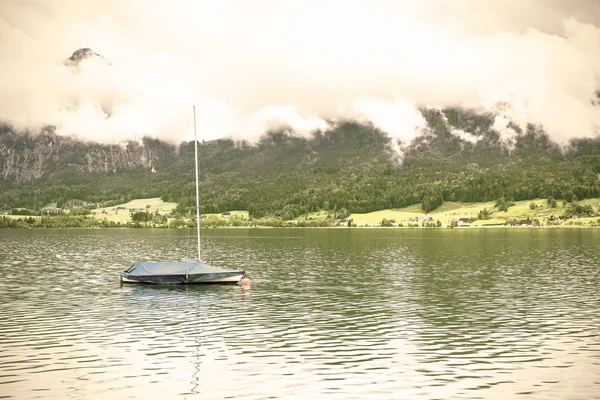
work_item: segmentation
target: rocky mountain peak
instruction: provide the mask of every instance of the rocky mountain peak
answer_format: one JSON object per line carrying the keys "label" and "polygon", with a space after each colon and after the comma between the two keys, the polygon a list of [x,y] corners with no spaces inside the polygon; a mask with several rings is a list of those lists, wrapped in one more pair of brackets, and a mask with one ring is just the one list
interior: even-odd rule
{"label": "rocky mountain peak", "polygon": [[83,61],[96,57],[100,58],[109,64],[104,57],[89,48],[81,48],[75,51],[74,51],[72,55],[64,61],[64,65],[75,67],[79,66]]}

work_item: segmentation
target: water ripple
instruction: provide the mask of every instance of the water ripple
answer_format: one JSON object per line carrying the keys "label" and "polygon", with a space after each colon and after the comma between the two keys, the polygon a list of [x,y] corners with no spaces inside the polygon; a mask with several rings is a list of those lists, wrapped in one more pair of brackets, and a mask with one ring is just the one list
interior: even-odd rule
{"label": "water ripple", "polygon": [[135,260],[193,258],[194,239],[187,230],[122,230],[0,231],[0,313],[5,317],[0,320],[0,398],[34,399],[179,397],[189,399],[331,398],[335,399],[398,398],[425,399],[472,398],[501,399],[522,396],[539,399],[600,398],[600,280],[598,230],[488,230],[484,231],[418,230],[238,230],[205,231],[204,257],[224,265],[234,265],[248,271],[253,281],[250,292],[233,287],[119,285],[118,272]]}

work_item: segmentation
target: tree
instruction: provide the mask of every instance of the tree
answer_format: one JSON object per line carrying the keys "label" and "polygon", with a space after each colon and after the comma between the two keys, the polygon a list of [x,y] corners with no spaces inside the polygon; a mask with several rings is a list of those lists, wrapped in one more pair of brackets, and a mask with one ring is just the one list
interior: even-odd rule
{"label": "tree", "polygon": [[342,208],[337,214],[337,218],[340,219],[347,218],[350,214],[346,208]]}
{"label": "tree", "polygon": [[380,224],[380,226],[385,227],[389,227],[393,226],[392,222],[389,220],[385,218],[383,218]]}
{"label": "tree", "polygon": [[495,207],[497,207],[499,211],[504,212],[508,211],[509,207],[514,205],[514,202],[509,198],[510,199],[505,199],[505,197],[500,197],[496,202]]}
{"label": "tree", "polygon": [[547,200],[547,205],[552,208],[556,208],[557,206],[557,202],[554,198],[553,196],[549,196]]}
{"label": "tree", "polygon": [[478,215],[478,219],[481,220],[486,220],[491,218],[491,213],[486,209],[488,208],[485,208],[479,212]]}
{"label": "tree", "polygon": [[142,212],[136,212],[131,215],[132,222],[145,222],[152,221],[152,213]]}

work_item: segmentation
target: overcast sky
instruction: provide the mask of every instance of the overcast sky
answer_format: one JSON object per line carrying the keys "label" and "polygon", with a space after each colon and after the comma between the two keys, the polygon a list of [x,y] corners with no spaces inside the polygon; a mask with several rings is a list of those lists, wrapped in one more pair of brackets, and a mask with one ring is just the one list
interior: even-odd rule
{"label": "overcast sky", "polygon": [[[255,138],[269,128],[287,123],[300,134],[327,128],[330,119],[350,118],[368,120],[395,137],[409,141],[424,124],[417,107],[461,105],[501,111],[496,126],[502,131],[509,119],[543,124],[553,139],[562,142],[574,137],[599,136],[600,108],[590,104],[594,90],[600,88],[600,1],[594,0],[373,0],[369,1],[341,0],[166,1],[158,0],[0,0],[0,118],[20,128],[35,129],[43,124],[56,124],[60,133],[109,142],[149,135],[176,142],[190,138],[191,106],[196,103],[199,136],[205,139],[227,136]],[[82,46],[90,48],[110,61],[89,60],[76,72],[61,63]],[[498,110],[498,102],[511,104]]]}

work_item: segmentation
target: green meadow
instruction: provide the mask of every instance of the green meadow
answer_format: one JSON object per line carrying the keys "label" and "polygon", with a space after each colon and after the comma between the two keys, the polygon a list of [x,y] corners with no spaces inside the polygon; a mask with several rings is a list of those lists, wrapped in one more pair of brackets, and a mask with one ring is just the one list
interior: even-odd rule
{"label": "green meadow", "polygon": [[117,223],[124,224],[131,221],[131,213],[135,210],[141,210],[145,212],[157,213],[166,215],[171,213],[177,207],[177,203],[167,202],[162,201],[160,197],[155,198],[135,199],[126,203],[114,206],[102,208],[99,208],[92,210],[92,216],[100,220],[106,219],[106,220]]}
{"label": "green meadow", "polygon": [[[600,198],[580,200],[576,203],[578,207],[590,206],[593,210],[593,215],[564,218],[565,213],[570,216],[573,204],[558,202],[555,207],[549,207],[546,199],[538,199],[514,202],[506,211],[499,211],[494,202],[467,203],[463,202],[446,202],[432,212],[426,214],[418,204],[403,208],[381,210],[368,213],[353,213],[343,219],[334,211],[322,211],[303,215],[294,220],[286,221],[276,218],[250,219],[248,211],[230,211],[226,213],[208,213],[202,215],[202,225],[210,227],[251,226],[277,227],[294,226],[348,226],[365,227],[380,227],[385,220],[387,227],[421,227],[429,225],[423,222],[423,218],[430,218],[430,226],[448,227],[452,225],[459,227],[480,227],[501,226],[528,219],[537,221],[536,226],[600,226]],[[38,216],[6,215],[6,221],[13,220],[25,227],[53,227],[52,221],[58,221],[58,227],[67,226],[131,226],[134,222],[131,216],[138,211],[152,214],[152,220],[134,224],[139,227],[176,227],[191,226],[195,225],[194,216],[181,216],[174,212],[178,203],[162,201],[159,197],[133,200],[119,205],[94,209],[89,216],[72,216],[68,214],[42,217]],[[488,213],[486,219],[477,219],[484,210]],[[24,221],[25,218],[30,219],[26,226]],[[153,216],[163,216],[157,219]]]}
{"label": "green meadow", "polygon": [[[536,199],[517,202],[506,211],[500,211],[494,207],[495,202],[475,203],[447,202],[429,214],[425,214],[421,208],[420,204],[413,205],[406,208],[383,210],[362,214],[352,214],[348,217],[358,226],[380,226],[383,219],[395,221],[393,226],[413,224],[417,223],[415,219],[428,215],[432,218],[434,223],[439,220],[443,227],[451,224],[452,219],[469,218],[477,218],[480,212],[485,209],[491,213],[489,219],[473,221],[462,225],[477,226],[492,226],[503,225],[509,221],[529,219],[538,219],[545,226],[544,218],[559,217],[569,208],[570,204],[563,205],[559,202],[555,208],[548,207],[546,199]],[[600,205],[600,198],[580,200],[576,203],[582,206],[589,205],[593,208],[597,215],[592,217],[563,220],[555,224],[560,225],[587,225],[598,222],[598,212]],[[536,207],[531,207],[532,202]]]}
{"label": "green meadow", "polygon": [[[563,205],[560,201],[555,208],[548,207],[546,199],[537,199],[517,202],[506,211],[500,211],[494,207],[495,202],[466,203],[462,202],[446,202],[434,211],[428,214],[424,213],[419,203],[405,208],[380,210],[368,213],[353,213],[348,217],[354,225],[359,227],[380,226],[383,219],[391,221],[393,226],[401,226],[416,225],[419,217],[430,216],[435,224],[438,220],[443,227],[450,225],[452,221],[462,218],[477,218],[480,212],[485,209],[491,213],[488,219],[475,221],[459,225],[480,226],[498,226],[510,221],[528,219],[539,219],[542,223],[544,218],[548,219],[552,216],[557,217],[561,216],[570,204]],[[96,209],[92,211],[92,216],[100,220],[104,219],[123,224],[131,221],[131,212],[137,210],[168,215],[177,207],[177,203],[165,202],[158,198],[136,199],[129,202],[111,207]],[[249,221],[248,211],[230,211],[228,217],[221,214],[202,214],[203,219],[224,219],[236,217]],[[332,214],[322,211],[301,216],[298,220],[327,220]],[[566,225],[570,221],[579,225],[584,225],[598,221],[598,216],[560,221],[558,225]],[[597,213],[600,206],[600,198],[582,200],[576,203],[583,206],[590,205]],[[169,222],[175,219],[169,217]],[[532,202],[536,207],[531,207]],[[260,220],[255,221],[260,225]]]}
{"label": "green meadow", "polygon": [[[131,214],[137,211],[141,211],[154,214],[155,213],[162,215],[171,215],[177,206],[177,203],[171,202],[165,202],[159,198],[149,198],[145,199],[135,199],[126,203],[104,208],[100,208],[92,210],[92,216],[99,220],[105,220],[121,224],[126,224],[131,221]],[[220,213],[216,214],[203,214],[202,219],[225,219],[239,217],[248,220],[249,216],[247,211],[230,211],[228,216],[225,216]],[[172,222],[175,218],[169,216],[168,222]],[[187,218],[187,220],[193,220],[193,218]]]}

